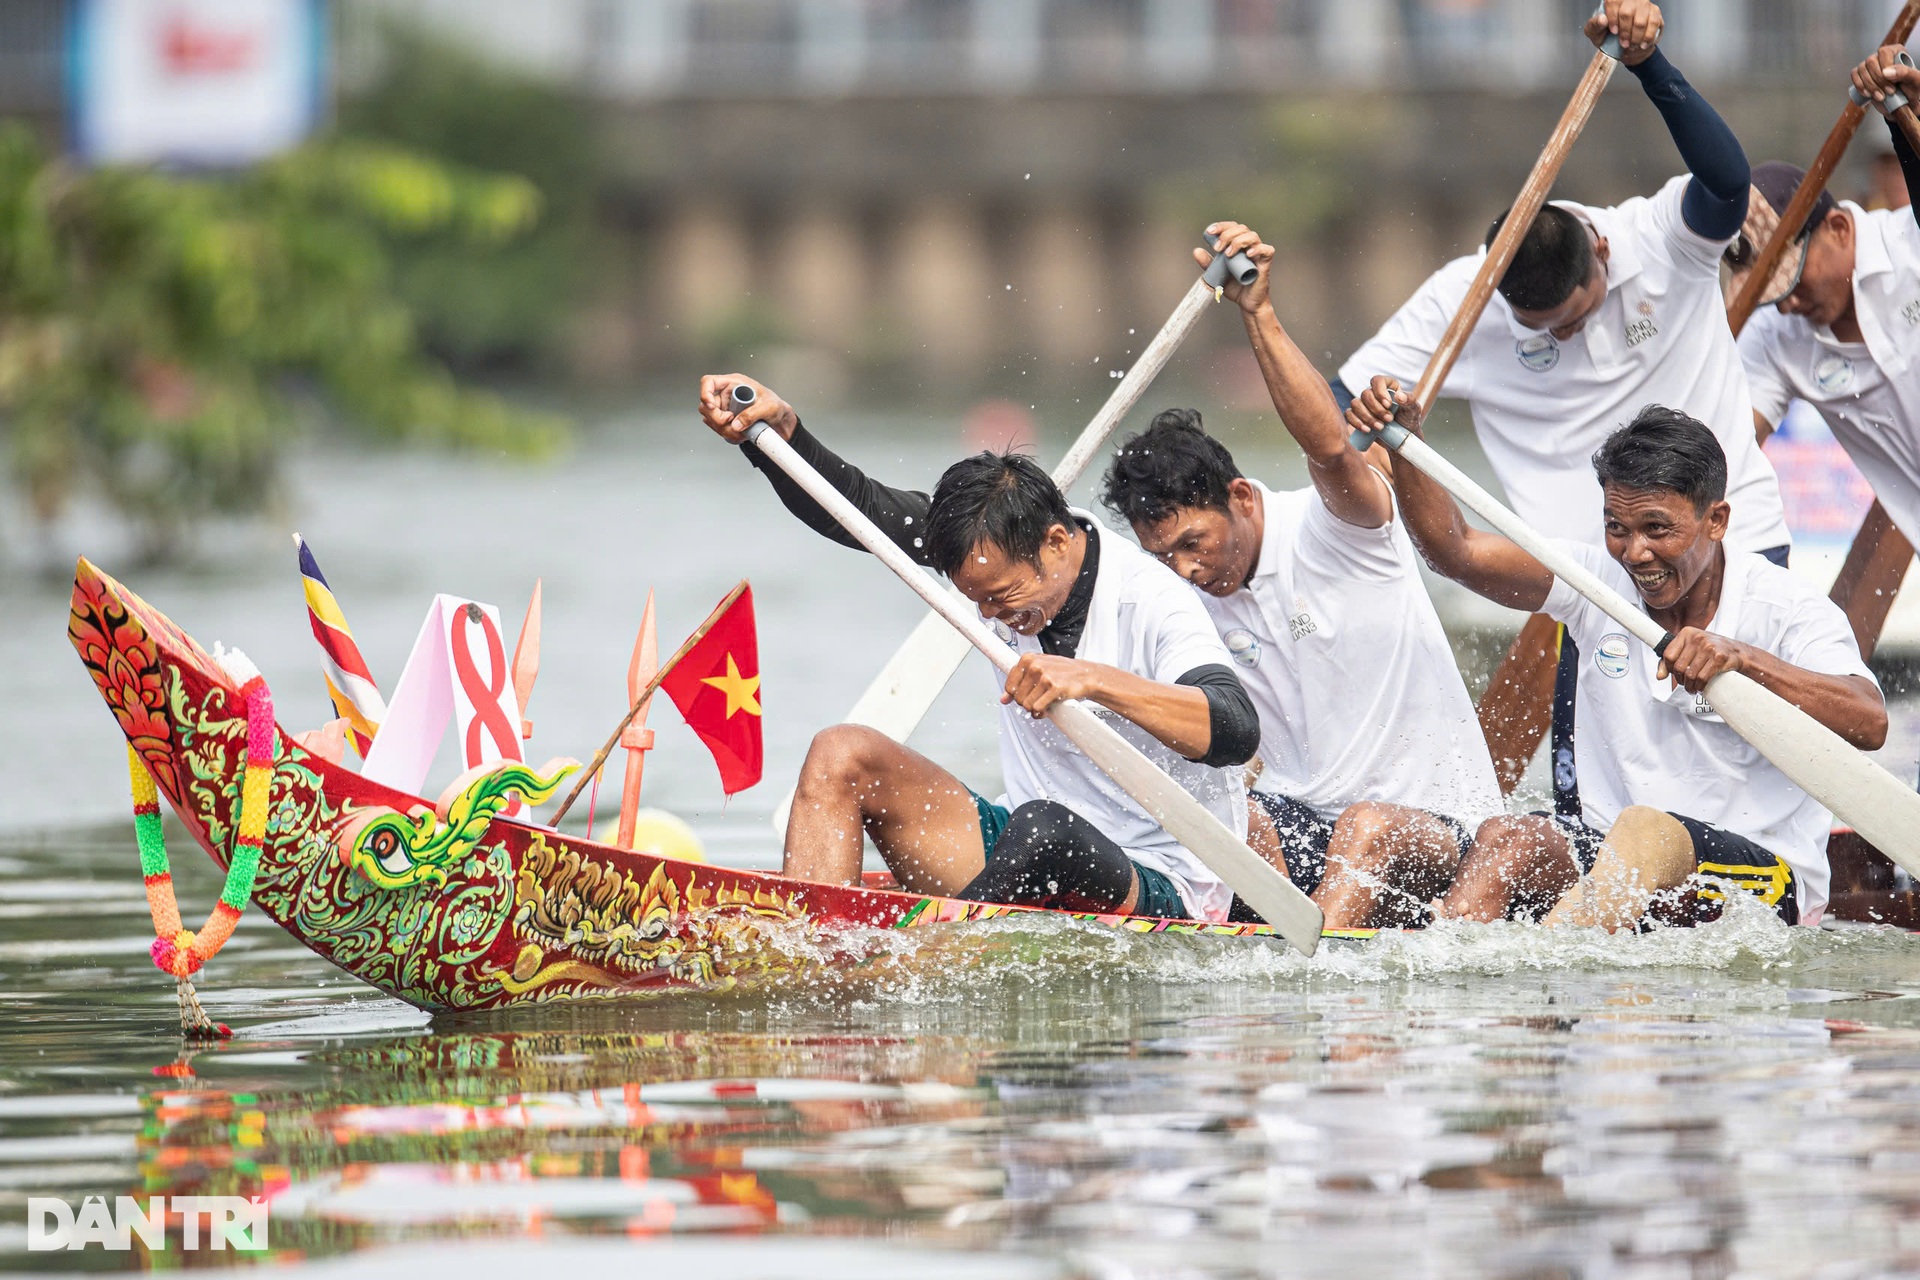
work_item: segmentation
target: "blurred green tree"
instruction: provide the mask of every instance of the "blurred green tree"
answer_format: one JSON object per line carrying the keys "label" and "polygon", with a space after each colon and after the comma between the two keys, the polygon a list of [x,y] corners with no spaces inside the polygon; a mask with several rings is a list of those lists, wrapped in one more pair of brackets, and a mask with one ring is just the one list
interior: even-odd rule
{"label": "blurred green tree", "polygon": [[276,496],[277,464],[312,388],[343,423],[377,438],[450,444],[525,455],[547,451],[563,437],[561,421],[462,387],[419,347],[415,316],[392,284],[391,244],[434,241],[491,249],[525,234],[540,215],[540,193],[531,182],[443,163],[394,146],[351,140],[315,143],[240,173],[190,177],[131,167],[81,170],[45,153],[24,127],[0,125],[0,430],[7,438],[13,478],[40,519],[49,520],[88,484],[140,529],[152,554],[162,553],[201,516],[261,511]]}
{"label": "blurred green tree", "polygon": [[565,373],[564,345],[593,265],[608,254],[595,217],[595,200],[603,172],[593,113],[584,98],[566,87],[507,69],[406,22],[387,19],[371,33],[379,52],[367,86],[345,97],[338,112],[341,134],[399,146],[471,168],[520,175],[538,189],[542,217],[527,233],[485,244],[402,235],[390,237],[396,292],[413,310],[424,344],[457,368],[506,368]]}

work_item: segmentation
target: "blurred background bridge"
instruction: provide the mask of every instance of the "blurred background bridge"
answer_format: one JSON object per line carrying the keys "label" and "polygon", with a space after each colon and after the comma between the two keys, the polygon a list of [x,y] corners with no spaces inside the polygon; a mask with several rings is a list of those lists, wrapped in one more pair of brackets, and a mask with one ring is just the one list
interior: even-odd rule
{"label": "blurred background bridge", "polygon": [[[1281,246],[1282,313],[1323,360],[1358,342],[1437,262],[1470,248],[1517,188],[1590,51],[1577,33],[1586,0],[541,0],[346,0],[335,7],[335,86],[344,107],[417,55],[421,30],[580,100],[588,126],[594,255],[558,348],[566,374],[613,383],[750,353],[798,394],[826,401],[904,386],[964,392],[1017,379],[1082,381],[1088,365],[1123,367],[1129,343],[1156,328],[1187,280],[1186,252],[1206,221],[1237,216]],[[1755,157],[1809,157],[1839,106],[1844,72],[1884,30],[1895,0],[1677,0],[1669,6],[1670,54],[1732,121]],[[1652,189],[1679,166],[1656,116],[1622,74],[1565,173],[1558,194],[1601,202]],[[58,129],[64,20],[59,0],[0,3],[0,110],[34,113]],[[1863,189],[1864,160],[1837,181],[1847,195]],[[463,158],[484,162],[489,139],[477,136]],[[1231,347],[1231,326],[1214,326],[1207,339]]]}

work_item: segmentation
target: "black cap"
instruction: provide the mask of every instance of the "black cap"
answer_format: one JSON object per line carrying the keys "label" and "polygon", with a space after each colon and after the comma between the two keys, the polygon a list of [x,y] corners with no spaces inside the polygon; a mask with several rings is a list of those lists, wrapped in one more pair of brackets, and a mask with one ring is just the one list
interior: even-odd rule
{"label": "black cap", "polygon": [[[1794,194],[1806,177],[1804,168],[1782,161],[1770,161],[1752,168],[1751,183],[1772,208],[1777,217],[1785,212]],[[1796,238],[1807,235],[1809,231],[1837,207],[1831,192],[1823,189],[1813,207],[1805,224],[1798,230]]]}
{"label": "black cap", "polygon": [[[1762,246],[1770,240],[1779,221],[1805,177],[1805,170],[1786,162],[1770,161],[1752,168],[1749,207],[1743,228],[1723,254],[1734,275],[1736,291],[1751,270]],[[1810,231],[1837,206],[1833,196],[1823,189],[1803,226],[1781,254],[1766,285],[1762,287],[1758,305],[1773,305],[1796,289],[1804,270],[1810,242]]]}

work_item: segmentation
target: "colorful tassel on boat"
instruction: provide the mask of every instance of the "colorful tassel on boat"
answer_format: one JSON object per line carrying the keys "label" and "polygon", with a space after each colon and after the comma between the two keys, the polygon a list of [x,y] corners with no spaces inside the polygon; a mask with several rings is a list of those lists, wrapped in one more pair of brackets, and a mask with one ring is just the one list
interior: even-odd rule
{"label": "colorful tassel on boat", "polygon": [[247,746],[237,825],[238,833],[220,900],[198,932],[182,927],[162,831],[157,788],[138,752],[129,745],[129,765],[139,857],[156,938],[149,950],[157,967],[175,977],[184,1035],[209,1038],[230,1036],[230,1029],[207,1018],[189,981],[229,940],[251,895],[259,865],[270,804],[275,729],[270,691],[257,669],[236,650],[216,654],[226,672],[239,683],[247,711]]}

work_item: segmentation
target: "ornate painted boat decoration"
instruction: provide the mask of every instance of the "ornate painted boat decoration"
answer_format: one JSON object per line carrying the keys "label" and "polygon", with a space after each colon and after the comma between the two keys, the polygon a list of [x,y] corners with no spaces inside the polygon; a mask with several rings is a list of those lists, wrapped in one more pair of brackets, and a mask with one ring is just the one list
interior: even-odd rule
{"label": "ornate painted boat decoration", "polygon": [[[543,782],[529,770],[501,770],[470,785],[433,821],[430,801],[386,787],[308,750],[275,725],[268,821],[251,903],[314,952],[371,986],[430,1011],[485,1010],[524,1003],[697,989],[731,989],[865,959],[877,950],[874,931],[997,918],[1037,909],[928,897],[889,889],[836,887],[618,848],[501,817],[508,788],[532,795]],[[77,564],[68,636],[127,738],[193,839],[224,869],[233,846],[247,750],[247,710],[239,689],[209,653],[152,606],[83,559]],[[1115,915],[1074,917],[1118,929],[1257,937],[1276,936],[1263,925],[1197,923]]]}

